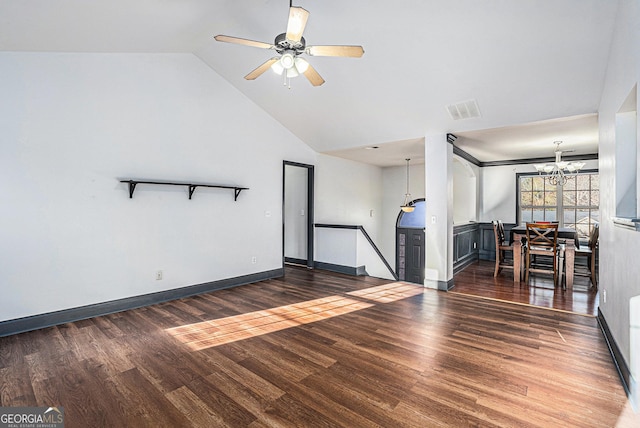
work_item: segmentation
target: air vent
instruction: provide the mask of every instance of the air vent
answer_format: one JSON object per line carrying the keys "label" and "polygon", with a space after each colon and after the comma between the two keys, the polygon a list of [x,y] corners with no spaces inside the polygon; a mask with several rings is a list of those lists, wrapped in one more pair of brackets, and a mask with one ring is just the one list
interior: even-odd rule
{"label": "air vent", "polygon": [[470,100],[464,101],[453,104],[448,105],[446,108],[450,115],[453,120],[460,120],[464,119],[477,118],[481,117],[481,115],[476,100],[472,99]]}

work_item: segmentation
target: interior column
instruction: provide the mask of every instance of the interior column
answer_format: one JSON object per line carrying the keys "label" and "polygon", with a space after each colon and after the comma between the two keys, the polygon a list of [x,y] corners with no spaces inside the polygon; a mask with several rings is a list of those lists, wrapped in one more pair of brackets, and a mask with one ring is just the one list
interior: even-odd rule
{"label": "interior column", "polygon": [[425,139],[425,190],[426,210],[425,287],[446,290],[450,289],[453,285],[453,146],[447,142],[446,134],[427,135]]}

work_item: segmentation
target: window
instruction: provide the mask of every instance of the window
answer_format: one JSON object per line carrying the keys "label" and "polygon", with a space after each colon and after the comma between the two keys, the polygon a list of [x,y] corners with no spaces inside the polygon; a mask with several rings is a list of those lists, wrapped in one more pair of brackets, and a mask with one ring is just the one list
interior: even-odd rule
{"label": "window", "polygon": [[595,173],[581,174],[574,178],[569,180],[563,187],[562,191],[563,197],[563,226],[576,229],[581,238],[588,237],[593,225],[599,222],[599,175]]}
{"label": "window", "polygon": [[520,222],[523,223],[535,221],[557,221],[558,201],[558,193],[557,186],[553,186],[541,176],[522,176],[520,179]]}
{"label": "window", "polygon": [[413,228],[424,229],[426,220],[426,203],[424,199],[414,200],[414,211],[410,212],[400,212],[399,217],[397,223],[397,227],[402,228]]}
{"label": "window", "polygon": [[577,229],[580,239],[587,239],[593,225],[599,222],[599,175],[597,171],[586,171],[576,176],[570,176],[565,186],[555,186],[551,184],[541,176],[534,174],[518,174],[518,222],[522,224],[535,221],[558,221],[561,227],[567,227]]}

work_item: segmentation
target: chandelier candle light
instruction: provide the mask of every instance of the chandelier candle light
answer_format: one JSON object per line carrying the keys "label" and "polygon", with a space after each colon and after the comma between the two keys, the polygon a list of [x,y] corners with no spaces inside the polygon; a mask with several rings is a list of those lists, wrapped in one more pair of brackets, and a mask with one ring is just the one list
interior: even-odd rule
{"label": "chandelier candle light", "polygon": [[406,167],[407,171],[406,176],[407,181],[406,188],[406,192],[404,202],[402,206],[401,205],[401,210],[404,212],[413,212],[415,208],[411,195],[409,192],[409,163],[410,159],[408,157],[406,160],[407,165]]}
{"label": "chandelier candle light", "polygon": [[539,175],[547,174],[544,176],[550,184],[563,186],[567,181],[569,177],[569,174],[576,174],[584,167],[585,163],[583,162],[569,162],[561,160],[562,150],[560,150],[560,145],[563,141],[555,141],[556,148],[555,153],[555,163],[551,164],[533,164]]}

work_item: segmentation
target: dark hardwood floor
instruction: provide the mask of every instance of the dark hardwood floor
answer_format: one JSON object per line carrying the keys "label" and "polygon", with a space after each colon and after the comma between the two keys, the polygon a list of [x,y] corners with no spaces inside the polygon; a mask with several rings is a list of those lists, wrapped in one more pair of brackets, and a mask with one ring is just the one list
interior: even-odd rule
{"label": "dark hardwood floor", "polygon": [[[0,406],[64,406],[66,427],[376,427],[592,427],[637,426],[595,318],[459,294],[440,292],[402,283],[286,267],[286,277],[7,337],[0,338]],[[480,283],[487,281],[480,266],[475,271]]]}
{"label": "dark hardwood floor", "polygon": [[551,275],[532,275],[528,284],[523,282],[513,284],[513,270],[503,269],[497,277],[493,277],[495,264],[491,261],[480,261],[470,265],[454,276],[454,287],[451,292],[516,303],[537,306],[562,311],[566,311],[591,316],[597,316],[599,297],[598,289],[591,285],[589,277],[579,276],[575,277],[573,289],[569,290],[554,286]]}

